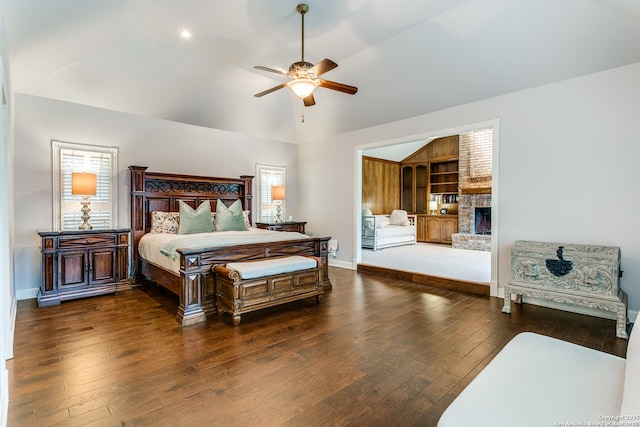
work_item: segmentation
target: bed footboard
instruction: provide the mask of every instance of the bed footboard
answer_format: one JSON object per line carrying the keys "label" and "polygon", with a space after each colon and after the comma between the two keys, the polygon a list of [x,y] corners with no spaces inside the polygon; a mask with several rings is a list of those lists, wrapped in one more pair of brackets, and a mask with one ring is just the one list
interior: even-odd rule
{"label": "bed footboard", "polygon": [[213,267],[229,263],[295,255],[308,255],[323,258],[322,282],[324,291],[332,288],[328,275],[328,245],[329,237],[312,238],[289,241],[283,241],[232,246],[222,248],[179,250],[180,258],[180,304],[176,320],[184,326],[202,321],[216,313],[215,302],[215,278],[212,272]]}

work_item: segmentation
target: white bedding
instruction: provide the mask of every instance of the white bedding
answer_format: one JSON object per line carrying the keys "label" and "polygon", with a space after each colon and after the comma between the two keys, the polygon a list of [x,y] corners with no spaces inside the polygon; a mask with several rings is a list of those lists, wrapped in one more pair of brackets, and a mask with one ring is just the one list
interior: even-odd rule
{"label": "white bedding", "polygon": [[140,240],[138,246],[138,255],[152,264],[179,275],[180,260],[178,256],[164,255],[160,250],[166,249],[176,242],[180,242],[179,248],[197,248],[220,247],[241,244],[257,243],[301,239],[310,237],[302,233],[273,231],[251,228],[247,231],[230,231],[184,235],[164,233],[146,233]]}

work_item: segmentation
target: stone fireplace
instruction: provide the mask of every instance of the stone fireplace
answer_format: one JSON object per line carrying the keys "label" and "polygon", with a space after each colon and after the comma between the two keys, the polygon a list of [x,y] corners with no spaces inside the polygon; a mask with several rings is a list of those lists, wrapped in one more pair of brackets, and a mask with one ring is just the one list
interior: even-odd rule
{"label": "stone fireplace", "polygon": [[484,251],[491,251],[491,233],[492,171],[492,151],[493,131],[490,127],[472,132],[461,134],[459,138],[459,164],[458,233],[452,235],[452,247],[457,248]]}
{"label": "stone fireplace", "polygon": [[452,248],[486,251],[491,251],[491,194],[461,194],[459,197],[458,209],[459,221],[458,233],[452,235]]}

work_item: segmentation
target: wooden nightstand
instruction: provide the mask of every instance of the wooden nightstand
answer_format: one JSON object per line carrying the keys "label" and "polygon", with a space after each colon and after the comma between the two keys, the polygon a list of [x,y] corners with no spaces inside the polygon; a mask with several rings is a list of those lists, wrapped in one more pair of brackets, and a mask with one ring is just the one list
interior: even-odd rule
{"label": "wooden nightstand", "polygon": [[270,230],[277,231],[283,231],[305,233],[305,226],[307,222],[286,221],[281,223],[264,223],[258,222],[255,224],[257,228]]}
{"label": "wooden nightstand", "polygon": [[37,299],[40,307],[60,304],[61,301],[116,292],[121,289],[128,288],[129,258],[129,229],[110,229],[106,230],[39,232],[41,239],[42,269],[42,280]]}

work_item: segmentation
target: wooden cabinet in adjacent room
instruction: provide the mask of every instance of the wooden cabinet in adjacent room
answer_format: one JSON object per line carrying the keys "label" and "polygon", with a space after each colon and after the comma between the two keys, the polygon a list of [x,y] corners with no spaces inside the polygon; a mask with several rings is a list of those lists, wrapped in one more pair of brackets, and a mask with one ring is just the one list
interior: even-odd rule
{"label": "wooden cabinet in adjacent room", "polygon": [[457,216],[453,217],[441,217],[441,233],[440,237],[441,239],[441,243],[445,243],[452,244],[452,234],[458,233],[458,220]]}
{"label": "wooden cabinet in adjacent room", "polygon": [[123,288],[128,287],[129,265],[129,229],[111,229],[107,230],[40,232],[42,261],[42,279],[38,297],[38,306],[56,305],[65,300],[110,293],[114,293],[119,287]]}
{"label": "wooden cabinet in adjacent room", "polygon": [[417,239],[419,242],[442,243],[451,244],[452,240],[452,234],[457,233],[458,225],[458,218],[454,215],[418,215],[417,220]]}
{"label": "wooden cabinet in adjacent room", "polygon": [[416,240],[419,242],[427,242],[427,221],[428,215],[422,215],[418,214],[416,220]]}

